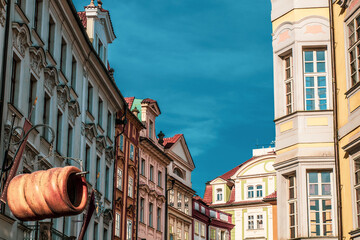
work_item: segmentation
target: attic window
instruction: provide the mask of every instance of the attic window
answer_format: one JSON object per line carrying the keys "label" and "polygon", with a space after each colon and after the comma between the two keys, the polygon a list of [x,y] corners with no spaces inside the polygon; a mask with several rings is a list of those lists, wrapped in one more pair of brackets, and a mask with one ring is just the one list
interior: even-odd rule
{"label": "attic window", "polygon": [[222,201],[223,200],[223,196],[222,189],[220,188],[218,189],[217,190],[217,201]]}
{"label": "attic window", "polygon": [[182,171],[178,168],[175,168],[173,172],[178,176],[181,178],[184,178],[183,175]]}

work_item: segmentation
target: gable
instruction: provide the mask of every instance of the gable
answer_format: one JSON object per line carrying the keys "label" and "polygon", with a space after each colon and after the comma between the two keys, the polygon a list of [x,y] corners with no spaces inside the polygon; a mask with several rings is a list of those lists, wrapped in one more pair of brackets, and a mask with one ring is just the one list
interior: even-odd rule
{"label": "gable", "polygon": [[217,178],[210,182],[211,185],[218,184],[225,184],[228,182],[220,178]]}
{"label": "gable", "polygon": [[177,143],[175,143],[172,149],[173,152],[186,162],[188,163],[189,161],[187,158],[186,154],[183,148],[181,143],[180,142],[179,140]]}
{"label": "gable", "polygon": [[249,163],[242,167],[238,173],[237,172],[237,176],[243,176],[256,175],[263,174],[274,173],[275,171],[273,165],[275,161],[275,159],[273,156],[272,158],[268,158],[262,159],[258,161],[254,161]]}

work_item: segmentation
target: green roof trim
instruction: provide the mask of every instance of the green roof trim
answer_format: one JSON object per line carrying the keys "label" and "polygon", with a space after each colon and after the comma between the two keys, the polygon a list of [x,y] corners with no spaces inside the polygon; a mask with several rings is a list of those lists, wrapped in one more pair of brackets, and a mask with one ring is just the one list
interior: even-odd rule
{"label": "green roof trim", "polygon": [[130,110],[133,111],[131,110],[135,109],[135,106],[139,111],[138,118],[141,122],[142,121],[141,112],[141,102],[144,100],[142,99],[134,99],[133,103]]}

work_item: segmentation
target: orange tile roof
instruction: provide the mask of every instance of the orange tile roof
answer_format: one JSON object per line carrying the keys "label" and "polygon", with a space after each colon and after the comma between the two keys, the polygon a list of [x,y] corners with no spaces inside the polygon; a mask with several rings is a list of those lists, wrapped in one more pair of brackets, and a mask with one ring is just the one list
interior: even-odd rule
{"label": "orange tile roof", "polygon": [[277,191],[276,191],[271,194],[263,198],[266,199],[276,199],[277,197]]}
{"label": "orange tile roof", "polygon": [[183,137],[183,134],[178,134],[174,135],[175,136],[169,138],[165,138],[163,139],[164,141],[163,146],[166,148],[170,148],[173,144],[177,142],[182,135]]}
{"label": "orange tile roof", "polygon": [[212,203],[212,186],[210,185],[206,185],[206,187],[203,200],[205,203],[210,204]]}
{"label": "orange tile roof", "polygon": [[125,97],[125,101],[127,102],[128,106],[128,107],[130,110],[134,101],[135,97]]}
{"label": "orange tile roof", "polygon": [[83,12],[79,12],[77,13],[79,17],[84,28],[86,29],[87,25],[87,22],[86,13],[84,10]]}

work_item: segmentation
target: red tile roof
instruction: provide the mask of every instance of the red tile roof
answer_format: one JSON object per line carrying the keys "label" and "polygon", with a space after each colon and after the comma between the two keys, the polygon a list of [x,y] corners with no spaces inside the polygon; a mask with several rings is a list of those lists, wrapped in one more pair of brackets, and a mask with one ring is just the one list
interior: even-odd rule
{"label": "red tile roof", "polygon": [[125,97],[125,101],[126,101],[130,110],[131,110],[132,105],[134,101],[135,97]]}
{"label": "red tile roof", "polygon": [[80,19],[84,28],[86,29],[87,25],[87,23],[86,12],[84,11],[82,12],[78,12],[78,16]]}
{"label": "red tile roof", "polygon": [[184,135],[182,134],[177,134],[174,136],[169,138],[165,138],[163,139],[164,141],[163,146],[166,148],[170,148],[173,144],[177,142],[180,137]]}
{"label": "red tile roof", "polygon": [[210,204],[212,203],[212,186],[210,185],[206,185],[206,187],[203,200],[205,203]]}
{"label": "red tile roof", "polygon": [[276,191],[271,194],[263,198],[266,199],[276,199],[277,197],[277,191]]}
{"label": "red tile roof", "polygon": [[156,103],[158,102],[154,100],[149,98],[145,98],[147,99],[142,100],[142,103]]}
{"label": "red tile roof", "polygon": [[228,202],[229,203],[235,202],[235,186],[233,186],[231,190],[230,198]]}

